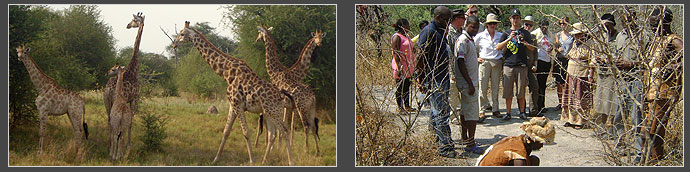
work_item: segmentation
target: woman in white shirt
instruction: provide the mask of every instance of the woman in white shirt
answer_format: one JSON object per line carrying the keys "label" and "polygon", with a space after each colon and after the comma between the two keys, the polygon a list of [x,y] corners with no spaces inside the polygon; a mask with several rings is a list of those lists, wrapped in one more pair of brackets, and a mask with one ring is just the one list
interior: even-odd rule
{"label": "woman in white shirt", "polygon": [[[503,71],[503,62],[504,64],[503,53],[501,50],[496,50],[496,45],[502,41],[500,39],[503,33],[496,30],[500,22],[495,14],[491,13],[487,15],[487,19],[485,23],[486,29],[482,32],[479,33],[474,37],[475,43],[479,49],[479,56],[478,60],[479,64],[479,86],[480,106],[482,111],[492,111],[494,117],[501,118],[501,114],[499,112],[499,86]],[[492,100],[490,105],[488,101],[487,92],[489,83],[491,83],[491,96]],[[481,123],[487,118],[481,114],[478,123]]]}

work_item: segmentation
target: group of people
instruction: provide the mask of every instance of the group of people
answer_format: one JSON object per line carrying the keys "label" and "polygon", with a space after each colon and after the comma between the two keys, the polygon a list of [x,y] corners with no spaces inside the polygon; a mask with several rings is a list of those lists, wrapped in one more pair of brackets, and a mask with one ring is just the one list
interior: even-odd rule
{"label": "group of people", "polygon": [[[631,117],[635,132],[636,163],[642,156],[644,138],[651,138],[651,160],[663,159],[664,126],[682,88],[682,38],[670,32],[672,14],[669,10],[654,9],[649,20],[651,30],[641,31],[636,24],[636,12],[628,7],[620,20],[624,31],[619,32],[615,29],[616,19],[610,12],[599,17],[601,27],[588,26],[581,22],[571,24],[567,16],[557,19],[561,31],[553,33],[548,30],[549,20],[545,17],[537,23],[532,16],[523,17],[519,9],[509,10],[510,27],[503,32],[497,29],[501,22],[496,14],[489,13],[482,23],[478,17],[478,6],[469,4],[465,10],[438,6],[433,11],[433,20],[429,22],[423,21],[419,23],[421,31],[415,38],[409,38],[409,21],[400,18],[393,26],[397,32],[392,35],[392,70],[398,86],[395,96],[401,112],[417,111],[409,105],[409,87],[415,78],[420,90],[430,96],[426,100],[431,110],[429,123],[439,145],[438,155],[453,158],[460,156],[454,149],[455,144],[451,137],[450,123],[461,125],[461,144],[465,146],[465,151],[483,155],[476,165],[538,165],[538,158],[529,156],[530,151],[540,149],[543,143],[553,141],[555,131],[543,114],[547,111],[544,104],[548,76],[553,73],[557,88],[559,103],[553,110],[561,112],[561,120],[565,122],[564,126],[582,129],[587,121],[599,126],[596,134],[614,138],[624,133],[623,120]],[[477,123],[482,123],[489,117],[482,112],[491,112],[493,117],[504,121],[510,120],[515,116],[523,120],[533,119],[523,124],[524,136],[506,138],[492,145],[486,152],[477,146],[474,137]],[[505,100],[505,115],[499,112],[499,86],[503,87],[502,96]],[[648,137],[643,137],[643,121],[649,121]],[[530,94],[530,112],[526,111],[527,86]],[[645,106],[652,109],[647,119],[642,116]],[[511,108],[514,96],[517,98],[518,113]],[[491,153],[491,151],[506,152],[506,148],[516,154]],[[605,40],[599,40],[594,34],[602,34]],[[640,47],[651,53],[647,54],[640,53]],[[614,126],[607,128],[605,124],[607,120]],[[491,86],[491,102],[487,97]],[[646,54],[651,61],[643,60]],[[601,31],[589,28],[604,28]],[[541,128],[535,131],[533,126]],[[593,108],[593,115],[589,115]]]}

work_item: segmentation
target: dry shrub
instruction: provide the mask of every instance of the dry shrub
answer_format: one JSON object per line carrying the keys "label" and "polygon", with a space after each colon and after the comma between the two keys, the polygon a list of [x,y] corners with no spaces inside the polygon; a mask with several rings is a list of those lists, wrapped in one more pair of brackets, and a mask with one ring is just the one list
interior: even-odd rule
{"label": "dry shrub", "polygon": [[[356,134],[356,165],[361,166],[413,166],[450,165],[444,162],[444,158],[437,155],[438,147],[435,143],[431,132],[413,130],[417,115],[400,116],[390,111],[389,104],[393,104],[389,97],[395,92],[395,86],[390,67],[392,56],[390,49],[390,33],[372,30],[389,26],[391,21],[377,22],[359,19],[356,46],[356,111],[357,115]],[[378,42],[373,40],[374,37],[384,38]],[[415,95],[415,90],[411,89],[411,94]],[[382,35],[372,35],[380,32]],[[383,94],[384,99],[380,100]]]}

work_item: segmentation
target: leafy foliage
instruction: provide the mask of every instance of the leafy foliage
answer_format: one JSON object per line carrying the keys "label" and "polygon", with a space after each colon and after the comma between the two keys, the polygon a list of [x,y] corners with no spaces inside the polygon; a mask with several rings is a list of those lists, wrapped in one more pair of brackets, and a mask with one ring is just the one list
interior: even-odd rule
{"label": "leafy foliage", "polygon": [[[174,67],[174,60],[169,60],[164,56],[159,54],[143,52],[139,51],[139,77],[141,86],[140,87],[140,94],[145,97],[150,96],[169,96],[176,95],[177,87],[174,83],[173,79]],[[132,57],[133,49],[132,47],[127,47],[120,50],[115,60],[118,65],[128,65]]]}
{"label": "leafy foliage", "polygon": [[184,55],[180,64],[176,69],[175,78],[177,87],[181,90],[205,97],[224,95],[227,85],[223,78],[216,74],[208,65],[199,52],[195,49],[191,49],[188,53]]}
{"label": "leafy foliage", "polygon": [[78,90],[93,89],[105,83],[104,74],[110,66],[114,56],[113,45],[113,39],[110,34],[111,30],[100,18],[100,11],[94,6],[73,6],[63,11],[53,11],[43,6],[21,6],[9,5],[10,21],[9,49],[10,59],[9,79],[10,91],[10,114],[11,118],[23,116],[35,116],[35,106],[33,101],[37,95],[31,82],[23,63],[17,60],[15,48],[19,45],[24,44],[32,48],[31,55],[39,67],[49,76],[53,78],[62,86],[71,90]]}
{"label": "leafy foliage", "polygon": [[146,151],[158,151],[162,150],[163,142],[167,137],[167,134],[165,130],[165,127],[168,121],[163,115],[158,115],[151,113],[145,113],[141,116],[142,122],[144,129],[144,134],[139,138],[144,144],[142,149]]}
{"label": "leafy foliage", "polygon": [[318,105],[331,107],[335,105],[335,92],[336,30],[336,13],[335,6],[293,5],[269,5],[265,6],[249,5],[238,5],[236,6],[227,6],[224,16],[230,23],[238,39],[238,46],[237,57],[245,60],[255,72],[264,79],[269,80],[265,67],[264,42],[255,42],[257,35],[257,26],[262,25],[275,28],[271,32],[275,42],[278,56],[284,66],[289,67],[293,65],[299,57],[303,46],[311,37],[311,33],[319,29],[326,33],[321,46],[316,48],[312,56],[312,63],[305,82],[315,89]]}
{"label": "leafy foliage", "polygon": [[[176,87],[183,91],[189,92],[204,97],[209,97],[224,96],[226,91],[227,85],[223,78],[218,75],[212,70],[196,48],[190,43],[178,45],[176,52],[182,59],[175,70],[174,78]],[[232,54],[236,50],[237,44],[229,38],[221,36],[215,33],[215,28],[209,26],[207,22],[202,22],[190,26],[191,28],[196,30],[203,34],[208,40],[220,50],[228,54]],[[172,43],[168,48],[172,49]]]}
{"label": "leafy foliage", "polygon": [[30,42],[38,39],[38,34],[46,29],[42,24],[45,18],[49,13],[45,7],[38,7],[11,5],[9,8],[9,54],[9,58],[8,63],[9,67],[8,76],[10,82],[8,83],[9,87],[8,95],[12,101],[9,101],[9,108],[10,126],[17,125],[17,122],[23,121],[27,118],[31,118],[36,113],[35,109],[34,100],[37,94],[33,87],[27,72],[22,62],[18,60],[17,53],[15,48],[24,43]]}

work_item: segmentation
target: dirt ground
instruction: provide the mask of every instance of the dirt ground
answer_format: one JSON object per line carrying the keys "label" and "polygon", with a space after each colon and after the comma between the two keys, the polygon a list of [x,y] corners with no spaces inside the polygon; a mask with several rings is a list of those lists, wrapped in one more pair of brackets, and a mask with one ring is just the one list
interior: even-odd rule
{"label": "dirt ground", "polygon": [[[560,117],[560,111],[555,111],[554,107],[559,104],[555,88],[551,88],[546,91],[545,105],[547,109],[545,116],[549,118],[552,123],[556,124],[556,137],[553,144],[545,145],[539,150],[531,153],[541,158],[541,166],[610,166],[604,160],[604,153],[601,142],[592,136],[593,129],[583,129],[577,130],[570,127],[563,127],[564,121],[559,121]],[[480,144],[480,148],[485,149],[494,143],[507,136],[516,136],[524,133],[519,127],[524,120],[519,119],[514,115],[510,121],[504,121],[490,117],[482,124],[478,124],[476,129],[475,140]],[[458,159],[448,159],[449,165],[456,164],[475,164],[476,160],[480,155],[462,151],[464,146],[460,145],[456,145],[456,151],[461,154],[466,158]],[[383,88],[378,88],[376,98],[386,104],[391,112],[397,112],[396,105],[392,94],[395,90],[387,91]],[[428,115],[429,111],[428,107],[423,107],[416,123],[414,127],[415,133],[428,133],[427,129],[429,116]],[[450,124],[453,139],[459,142],[460,138],[460,125]],[[501,114],[505,114],[505,99],[499,98]],[[513,101],[511,113],[519,112],[517,108],[517,102]],[[415,97],[411,97],[412,102],[416,102],[418,97],[422,96],[418,93]],[[415,108],[419,108],[415,103],[410,104]],[[485,115],[491,115],[491,113],[485,113]],[[392,118],[400,122],[398,118]],[[529,93],[526,99],[529,100]]]}

